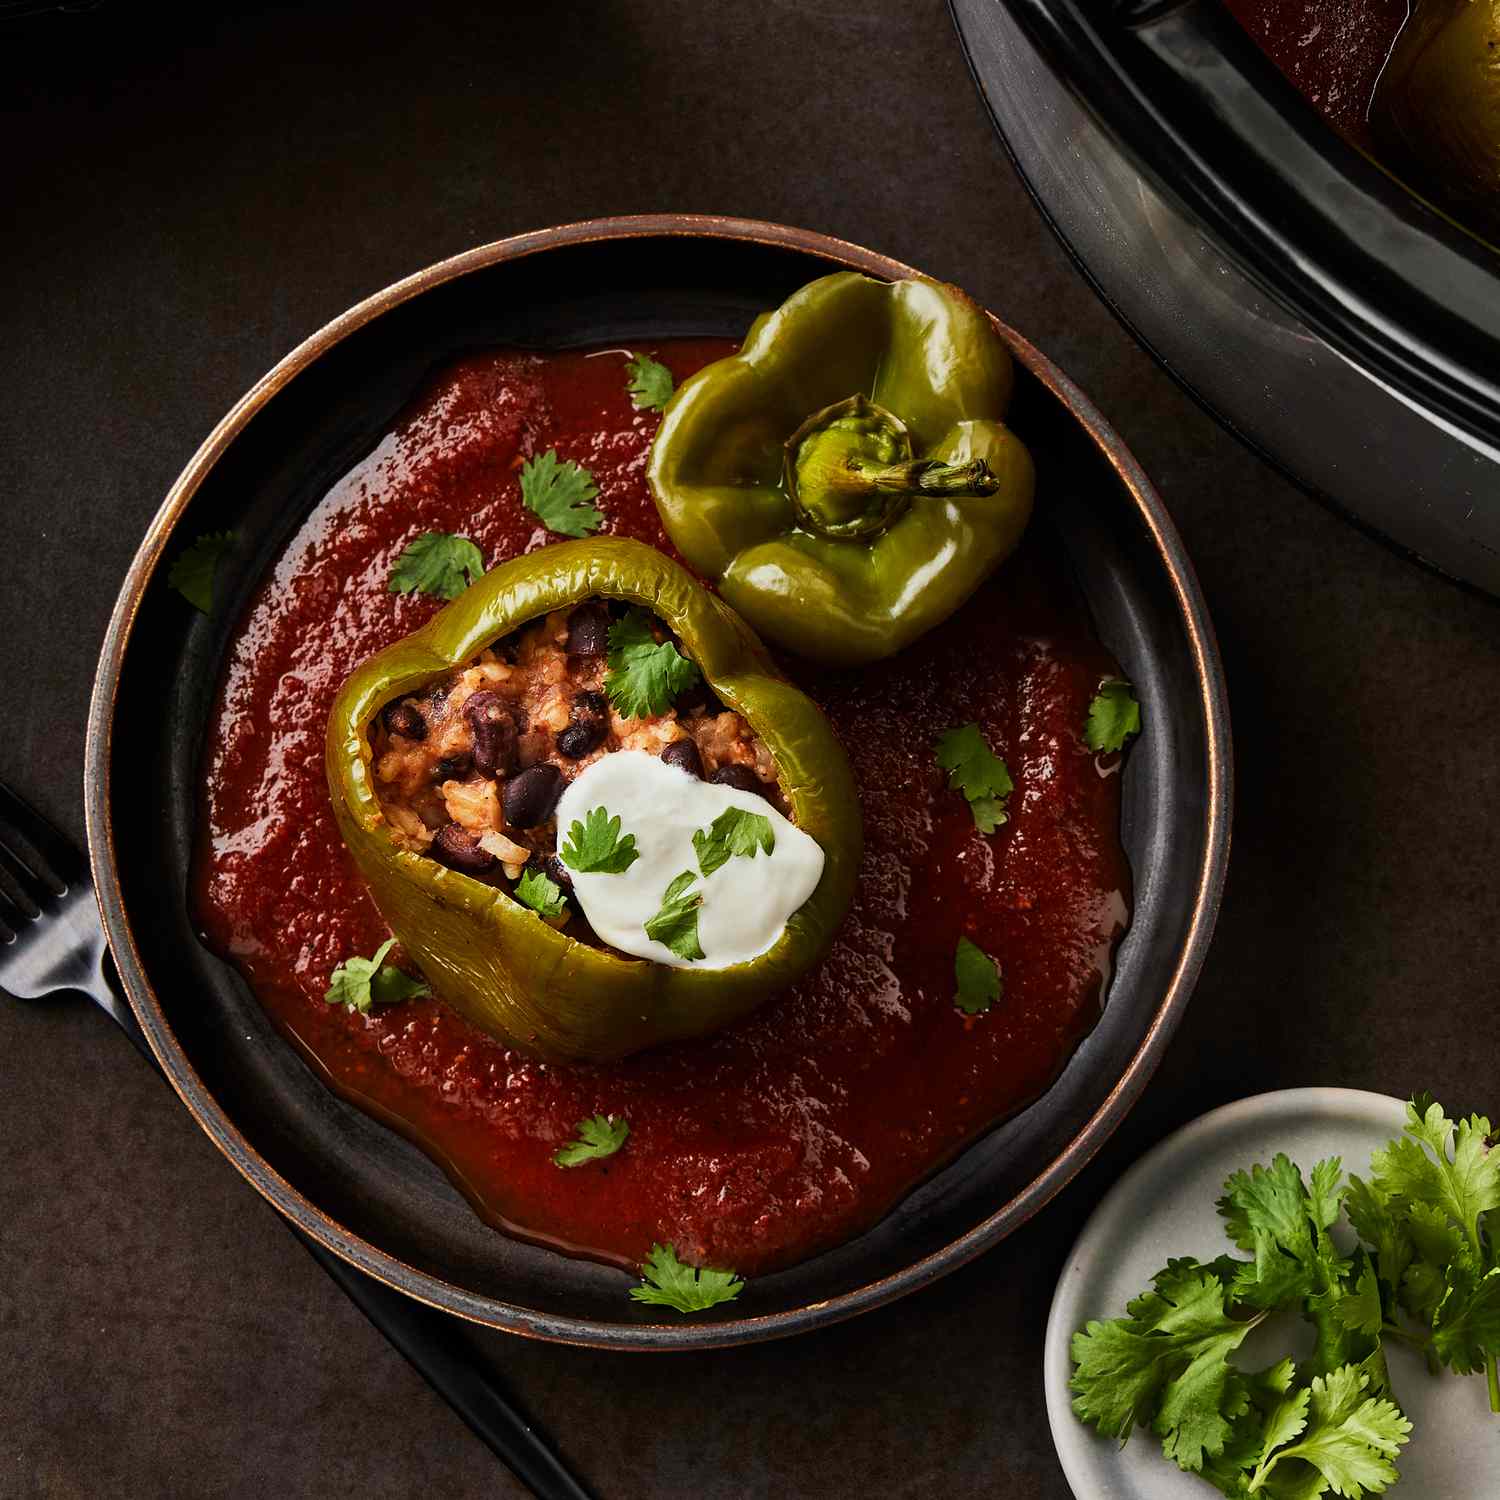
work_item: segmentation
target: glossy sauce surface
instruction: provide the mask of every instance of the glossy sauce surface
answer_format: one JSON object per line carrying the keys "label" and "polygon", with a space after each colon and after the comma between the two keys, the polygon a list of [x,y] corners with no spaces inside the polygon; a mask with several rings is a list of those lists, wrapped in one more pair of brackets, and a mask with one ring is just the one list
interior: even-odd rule
{"label": "glossy sauce surface", "polygon": [[[516,467],[549,446],[593,471],[608,533],[634,536],[670,552],[642,476],[657,417],[629,404],[621,355],[499,353],[472,357],[438,376],[379,445],[313,511],[278,558],[233,636],[208,741],[194,903],[206,940],[239,964],[265,1008],[332,1085],[424,1146],[494,1224],[574,1252],[633,1266],[660,1240],[687,1260],[756,1273],[801,1259],[859,1233],[973,1137],[1041,1093],[1094,1022],[1128,910],[1129,876],[1119,841],[1119,780],[1082,746],[1081,729],[1097,682],[1114,670],[1041,527],[956,618],[893,661],[861,672],[824,672],[787,660],[787,672],[825,708],[850,755],[863,800],[867,850],[856,900],[828,959],[799,985],[725,1033],[602,1067],[542,1065],[480,1034],[434,998],[360,1016],[323,1003],[330,971],[350,954],[371,954],[388,933],[338,840],[322,769],[325,722],[338,686],[359,661],[428,620],[440,602],[388,593],[386,579],[402,547],[428,529],[470,535],[492,564],[552,540],[520,505]],[[1014,775],[1010,822],[985,838],[933,760],[934,737],[973,718]],[[968,1018],[954,1007],[954,946],[964,933],[1001,961],[1005,993],[988,1014]],[[626,1147],[609,1160],[563,1171],[551,1159],[583,1116],[622,1115],[631,1127]],[[654,350],[679,379],[735,347],[723,341],[677,341]]]}
{"label": "glossy sauce surface", "polygon": [[1264,51],[1332,125],[1361,148],[1374,153],[1375,145],[1368,123],[1368,111],[1377,80],[1409,9],[1408,0],[1226,0],[1229,9]]}

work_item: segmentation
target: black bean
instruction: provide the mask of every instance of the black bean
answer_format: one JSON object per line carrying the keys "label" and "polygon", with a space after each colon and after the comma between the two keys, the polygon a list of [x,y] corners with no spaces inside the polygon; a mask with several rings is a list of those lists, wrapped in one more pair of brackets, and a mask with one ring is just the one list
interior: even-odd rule
{"label": "black bean", "polygon": [[427,721],[413,699],[402,698],[386,705],[382,712],[382,717],[386,730],[393,735],[400,735],[410,740],[419,741],[425,739],[427,732]]}
{"label": "black bean", "polygon": [[459,871],[476,874],[486,872],[496,864],[495,857],[479,847],[477,838],[454,822],[449,822],[435,835],[431,849],[432,856],[440,862]]}
{"label": "black bean", "polygon": [[609,726],[607,699],[599,691],[585,690],[576,695],[572,704],[570,725],[556,735],[555,742],[558,752],[571,759],[581,758],[591,752],[603,741]]}
{"label": "black bean", "polygon": [[515,768],[518,732],[510,707],[498,694],[490,690],[481,690],[471,695],[464,705],[464,712],[474,736],[474,765],[486,776],[507,775]]}
{"label": "black bean", "polygon": [[563,790],[564,780],[558,766],[544,762],[532,766],[507,779],[504,786],[503,805],[506,824],[519,829],[529,829],[544,823],[551,817]]}
{"label": "black bean", "polygon": [[599,719],[585,719],[576,721],[557,733],[554,742],[558,753],[570,759],[578,759],[588,754],[597,747],[604,737],[606,727]]}
{"label": "black bean", "polygon": [[571,889],[573,884],[571,872],[556,854],[550,854],[543,859],[541,867],[544,873],[560,887],[565,890]]}
{"label": "black bean", "polygon": [[433,780],[437,783],[449,780],[464,780],[471,774],[474,765],[473,756],[466,750],[439,759],[433,769]]}
{"label": "black bean", "polygon": [[601,656],[607,653],[610,618],[607,607],[599,601],[590,601],[576,608],[570,617],[566,649],[569,655],[588,657]]}
{"label": "black bean", "polygon": [[712,715],[723,711],[722,705],[704,680],[700,677],[697,681],[682,691],[675,700],[675,706],[679,715],[685,716],[700,711]]}
{"label": "black bean", "polygon": [[727,786],[737,790],[753,793],[765,797],[769,795],[769,787],[749,767],[736,763],[729,763],[719,767],[707,778],[710,784]]}
{"label": "black bean", "polygon": [[660,757],[663,762],[677,767],[699,780],[703,775],[702,761],[697,745],[690,737],[671,742],[662,752]]}

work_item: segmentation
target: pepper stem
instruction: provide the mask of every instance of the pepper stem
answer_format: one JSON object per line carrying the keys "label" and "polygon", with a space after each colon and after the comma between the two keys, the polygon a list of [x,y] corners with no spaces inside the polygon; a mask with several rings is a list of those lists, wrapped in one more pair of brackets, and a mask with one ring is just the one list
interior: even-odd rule
{"label": "pepper stem", "polygon": [[1001,483],[982,459],[958,464],[914,456],[911,434],[899,417],[858,394],[815,413],[799,427],[785,445],[785,486],[802,526],[824,538],[865,541],[889,528],[917,497],[990,496],[998,491]]}
{"label": "pepper stem", "polygon": [[930,459],[920,459],[872,470],[850,463],[850,468],[875,488],[925,496],[988,496],[999,491],[1000,481],[982,458],[963,464],[952,464]]}

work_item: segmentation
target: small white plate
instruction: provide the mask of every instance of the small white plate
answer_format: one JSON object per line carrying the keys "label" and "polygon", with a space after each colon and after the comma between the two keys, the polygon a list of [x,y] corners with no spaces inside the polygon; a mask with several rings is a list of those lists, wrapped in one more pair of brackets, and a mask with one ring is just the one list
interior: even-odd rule
{"label": "small white plate", "polygon": [[[1212,1111],[1173,1134],[1136,1163],[1106,1195],[1083,1229],[1060,1278],[1050,1310],[1043,1362],[1051,1433],[1065,1474],[1078,1500],[1204,1500],[1216,1491],[1163,1458],[1157,1437],[1138,1426],[1125,1448],[1077,1420],[1070,1408],[1070,1337],[1089,1320],[1124,1316],[1125,1306],[1174,1255],[1207,1259],[1234,1252],[1214,1206],[1230,1173],[1285,1151],[1306,1173],[1321,1156],[1340,1155],[1346,1170],[1367,1177],[1370,1153],[1403,1130],[1406,1106],[1390,1096],[1352,1090],[1318,1088],[1265,1093]],[[1403,1479],[1388,1493],[1414,1500],[1500,1500],[1500,1416],[1490,1413],[1484,1377],[1429,1376],[1419,1354],[1389,1342],[1386,1351],[1396,1394],[1415,1430],[1397,1460]],[[1286,1351],[1301,1357],[1311,1346],[1286,1339],[1305,1327],[1298,1318],[1257,1330],[1245,1352],[1268,1363]]]}

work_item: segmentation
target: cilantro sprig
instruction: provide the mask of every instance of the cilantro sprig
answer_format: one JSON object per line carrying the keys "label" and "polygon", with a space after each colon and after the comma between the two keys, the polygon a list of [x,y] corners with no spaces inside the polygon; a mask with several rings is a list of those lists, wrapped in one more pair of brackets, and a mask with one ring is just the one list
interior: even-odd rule
{"label": "cilantro sprig", "polygon": [[563,915],[567,907],[566,899],[559,885],[542,871],[529,868],[523,871],[514,888],[514,895],[517,900],[539,914],[544,920],[553,921]]}
{"label": "cilantro sprig", "polygon": [[427,532],[409,543],[398,558],[389,577],[388,590],[393,593],[407,594],[421,592],[451,601],[485,573],[483,555],[477,545],[468,538],[449,533]]}
{"label": "cilantro sprig", "polygon": [[961,792],[968,801],[975,825],[982,833],[990,834],[1008,820],[1007,798],[1015,786],[1004,761],[994,754],[977,724],[971,722],[944,732],[937,741],[936,757],[939,767],[947,772],[950,789]]}
{"label": "cilantro sprig", "polygon": [[573,461],[560,461],[554,448],[525,461],[519,473],[522,503],[539,518],[548,529],[564,536],[580,538],[596,532],[604,520],[602,514],[592,503],[598,497],[598,490],[590,472]]}
{"label": "cilantro sprig", "polygon": [[959,1010],[970,1016],[986,1013],[1003,992],[1003,983],[999,963],[967,937],[960,936],[957,944],[954,962],[956,989],[955,1004]]}
{"label": "cilantro sprig", "polygon": [[200,612],[208,615],[212,612],[215,579],[220,562],[233,544],[234,532],[226,531],[199,536],[172,562],[166,582]]}
{"label": "cilantro sprig", "polygon": [[1422,1325],[1428,1361],[1463,1374],[1485,1372],[1492,1409],[1500,1413],[1500,1158],[1489,1119],[1477,1115],[1451,1120],[1429,1094],[1408,1102],[1405,1133],[1372,1156],[1370,1183],[1353,1179],[1349,1217],[1359,1235],[1377,1247],[1384,1297]]}
{"label": "cilantro sprig", "polygon": [[1130,682],[1119,678],[1107,678],[1101,685],[1091,703],[1084,729],[1084,740],[1089,749],[1096,752],[1115,752],[1121,749],[1128,738],[1141,731],[1141,712]]}
{"label": "cilantro sprig", "polygon": [[672,1245],[654,1244],[642,1269],[643,1285],[631,1288],[630,1296],[638,1302],[667,1306],[684,1313],[701,1311],[721,1303],[734,1300],[744,1288],[745,1282],[732,1271],[687,1266],[680,1262]]}
{"label": "cilantro sprig", "polygon": [[683,691],[696,684],[701,676],[698,667],[681,655],[672,641],[656,641],[650,618],[641,610],[632,610],[609,627],[605,691],[621,714],[632,719],[663,714]]}
{"label": "cilantro sprig", "polygon": [[695,831],[692,841],[702,873],[706,878],[734,857],[754,858],[758,853],[772,854],[775,846],[774,831],[768,816],[732,806],[717,816],[708,828]]}
{"label": "cilantro sprig", "polygon": [[[1230,1176],[1218,1205],[1231,1241],[1250,1258],[1224,1256],[1209,1264],[1173,1259],[1120,1319],[1090,1323],[1072,1339],[1074,1412],[1107,1435],[1126,1439],[1137,1424],[1151,1427],[1167,1457],[1235,1500],[1381,1494],[1399,1478],[1395,1460],[1412,1431],[1390,1387],[1382,1340],[1396,1336],[1425,1350],[1431,1370],[1487,1373],[1492,1408],[1500,1413],[1495,1364],[1500,1352],[1500,1157],[1483,1116],[1453,1120],[1427,1095],[1409,1103],[1405,1133],[1373,1154],[1369,1179],[1345,1175],[1337,1157],[1318,1162],[1306,1178],[1285,1155]],[[1317,1334],[1312,1356],[1253,1372],[1227,1358],[1273,1312],[1299,1310]],[[1343,1212],[1361,1243],[1350,1255],[1341,1252],[1330,1232]]]}
{"label": "cilantro sprig", "polygon": [[642,353],[632,355],[626,366],[628,392],[636,409],[662,411],[675,390],[673,378],[667,366]]}
{"label": "cilantro sprig", "polygon": [[578,1122],[575,1127],[576,1139],[564,1145],[554,1154],[553,1161],[559,1168],[571,1168],[611,1156],[620,1150],[630,1133],[630,1127],[624,1119],[597,1114]]}
{"label": "cilantro sprig", "polygon": [[[1271,1496],[1317,1496],[1332,1488],[1337,1495],[1379,1494],[1400,1478],[1393,1460],[1413,1428],[1392,1399],[1367,1394],[1372,1378],[1348,1364],[1324,1377],[1313,1376],[1308,1387],[1281,1401],[1268,1418],[1260,1457],[1245,1489],[1251,1495],[1262,1491]],[[1293,1466],[1289,1486],[1267,1485],[1273,1471],[1284,1462]]]}
{"label": "cilantro sprig", "polygon": [[1186,1470],[1201,1470],[1206,1456],[1222,1454],[1234,1432],[1232,1420],[1244,1414],[1243,1392],[1227,1357],[1266,1316],[1231,1317],[1222,1281],[1214,1271],[1189,1259],[1174,1259],[1153,1278],[1152,1288],[1128,1304],[1128,1318],[1090,1322],[1072,1341],[1074,1412],[1106,1436],[1127,1439],[1136,1423],[1149,1424],[1163,1441],[1164,1452]]}
{"label": "cilantro sprig", "polygon": [[596,873],[623,874],[639,857],[634,834],[621,834],[622,819],[618,816],[611,816],[603,805],[590,810],[582,821],[574,820],[559,854],[563,863],[576,873]]}
{"label": "cilantro sprig", "polygon": [[429,986],[396,968],[386,966],[385,961],[396,940],[392,937],[379,947],[372,958],[356,956],[347,959],[333,971],[324,998],[329,1005],[342,1005],[351,1010],[368,1013],[374,1003],[388,1004],[432,995]]}
{"label": "cilantro sprig", "polygon": [[679,957],[689,961],[701,960],[705,955],[699,941],[698,916],[703,897],[700,892],[693,892],[689,889],[698,879],[696,871],[687,870],[675,877],[667,887],[661,908],[643,924],[647,937],[663,944]]}

